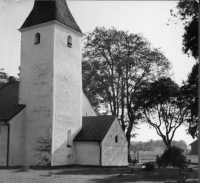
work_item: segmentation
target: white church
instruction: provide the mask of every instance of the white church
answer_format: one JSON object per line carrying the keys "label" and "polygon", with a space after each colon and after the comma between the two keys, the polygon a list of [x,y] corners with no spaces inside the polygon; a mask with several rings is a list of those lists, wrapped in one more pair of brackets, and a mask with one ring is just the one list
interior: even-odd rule
{"label": "white church", "polygon": [[57,0],[45,1],[35,0],[34,7],[19,30],[21,33],[21,68],[19,82],[10,82],[0,85],[0,166],[17,166],[21,165],[44,166],[55,166],[75,164],[80,165],[113,166],[127,166],[128,153],[127,140],[119,123],[115,116],[100,116],[96,114],[82,90],[81,49],[81,41],[83,34],[74,19],[69,10],[65,0]]}

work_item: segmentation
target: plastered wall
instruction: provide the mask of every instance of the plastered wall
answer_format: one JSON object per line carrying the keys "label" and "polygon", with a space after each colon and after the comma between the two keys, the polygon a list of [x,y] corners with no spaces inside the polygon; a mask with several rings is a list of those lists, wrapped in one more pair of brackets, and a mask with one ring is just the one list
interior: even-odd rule
{"label": "plastered wall", "polygon": [[[55,25],[54,50],[54,78],[53,82],[54,86],[53,93],[53,104],[54,108],[53,119],[53,130],[52,153],[52,165],[62,165],[73,164],[75,159],[74,154],[74,146],[72,143],[72,147],[68,148],[66,142],[67,144],[67,131],[71,129],[72,139],[73,139],[80,129],[82,125],[82,87],[81,64],[81,36],[75,32],[58,24]],[[69,35],[72,37],[72,46],[71,48],[67,46],[67,39]]]}
{"label": "plastered wall", "polygon": [[9,166],[13,166],[22,165],[24,162],[24,127],[22,122],[23,116],[25,112],[26,109],[24,109],[13,118],[9,121],[10,125],[10,139],[9,162]]}
{"label": "plastered wall", "polygon": [[6,166],[7,160],[7,141],[8,127],[4,124],[6,123],[2,121],[2,123],[0,120],[0,166]]}
{"label": "plastered wall", "polygon": [[[21,64],[20,81],[20,85],[19,104],[26,104],[26,112],[24,115],[23,121],[25,132],[25,155],[24,153],[25,160],[24,164],[39,165],[45,165],[50,163],[51,142],[52,126],[53,102],[53,61],[54,51],[53,53],[54,45],[54,24],[44,24],[46,25],[35,26],[31,28],[25,29],[21,31]],[[35,34],[40,32],[40,43],[35,45]]]}
{"label": "plastered wall", "polygon": [[82,116],[96,116],[96,114],[89,101],[84,93],[82,91]]}
{"label": "plastered wall", "polygon": [[75,164],[86,165],[100,165],[100,148],[98,144],[98,142],[75,142],[75,155],[76,159]]}
{"label": "plastered wall", "polygon": [[[117,117],[111,126],[102,143],[102,166],[127,166],[128,164],[128,154],[127,141],[120,125],[117,119]],[[115,137],[117,135],[118,140],[119,141],[115,142]]]}

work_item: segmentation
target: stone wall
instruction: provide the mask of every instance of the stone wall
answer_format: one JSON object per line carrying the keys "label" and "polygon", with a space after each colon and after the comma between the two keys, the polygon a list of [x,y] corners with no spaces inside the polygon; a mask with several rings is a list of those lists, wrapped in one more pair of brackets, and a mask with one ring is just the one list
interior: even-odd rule
{"label": "stone wall", "polygon": [[[65,27],[59,24],[55,24],[54,50],[54,75],[53,86],[54,84],[53,93],[53,105],[54,109],[53,118],[53,130],[52,153],[52,165],[65,165],[74,163],[74,148],[72,142],[72,147],[67,147],[67,134],[70,129],[72,136],[72,140],[80,129],[82,125],[82,92],[81,57],[81,35],[72,30]],[[68,36],[71,36],[72,40],[72,44],[70,48],[67,43]]]}
{"label": "stone wall", "polygon": [[82,93],[82,116],[96,116],[96,114],[89,101],[84,93]]}
{"label": "stone wall", "polygon": [[7,164],[7,143],[8,131],[8,127],[6,126],[4,121],[0,121],[0,166],[6,166]]}
{"label": "stone wall", "polygon": [[75,159],[75,164],[84,165],[95,165],[99,166],[100,164],[100,145],[99,147],[98,142],[75,142],[75,155],[76,161]]}
{"label": "stone wall", "polygon": [[[39,165],[48,165],[51,161],[50,157],[49,146],[51,143],[52,125],[53,103],[53,61],[54,51],[53,53],[54,45],[54,24],[50,23],[36,26],[21,30],[22,34],[21,39],[21,62],[20,83],[19,104],[26,104],[26,112],[23,118],[23,123],[25,131],[25,160],[24,164]],[[35,45],[35,36],[38,32],[40,35],[40,43]]]}
{"label": "stone wall", "polygon": [[9,121],[10,125],[10,140],[9,157],[9,166],[18,166],[23,164],[24,162],[24,126],[22,122],[24,115],[26,109],[24,109],[13,118]]}
{"label": "stone wall", "polygon": [[127,166],[128,164],[128,152],[127,141],[122,129],[117,119],[117,117],[111,126],[102,143],[102,166]]}

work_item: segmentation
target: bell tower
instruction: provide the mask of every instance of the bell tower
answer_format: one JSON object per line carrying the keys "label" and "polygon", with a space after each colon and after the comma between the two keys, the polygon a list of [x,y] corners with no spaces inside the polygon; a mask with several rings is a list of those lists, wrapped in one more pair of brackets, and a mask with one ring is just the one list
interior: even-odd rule
{"label": "bell tower", "polygon": [[65,165],[74,163],[74,156],[73,139],[75,135],[80,129],[82,125],[82,86],[81,63],[81,39],[83,35],[79,27],[73,17],[67,5],[65,0],[35,0],[34,7],[20,29],[21,35],[21,64],[20,83],[19,104],[26,104],[26,109],[25,120],[23,121],[25,134],[24,150],[25,154],[24,163],[34,165]]}

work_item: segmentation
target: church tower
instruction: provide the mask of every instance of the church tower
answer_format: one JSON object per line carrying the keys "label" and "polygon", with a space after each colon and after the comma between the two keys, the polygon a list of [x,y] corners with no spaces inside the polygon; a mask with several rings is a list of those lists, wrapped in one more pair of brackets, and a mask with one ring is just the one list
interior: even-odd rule
{"label": "church tower", "polygon": [[69,10],[65,0],[35,0],[34,7],[20,29],[21,35],[21,64],[20,83],[19,104],[26,105],[25,117],[23,122],[24,126],[24,163],[34,165],[65,165],[74,163],[74,154],[73,139],[80,129],[82,125],[82,107],[81,102],[82,88],[81,65],[81,39],[83,35],[79,27],[75,21]]}

